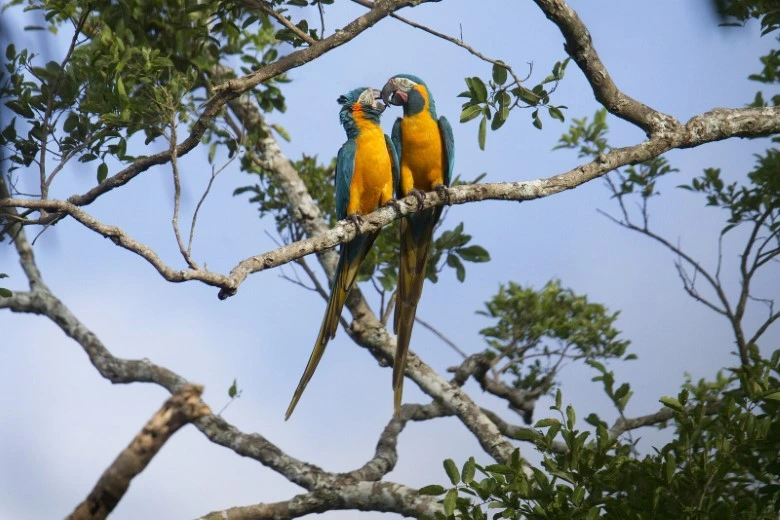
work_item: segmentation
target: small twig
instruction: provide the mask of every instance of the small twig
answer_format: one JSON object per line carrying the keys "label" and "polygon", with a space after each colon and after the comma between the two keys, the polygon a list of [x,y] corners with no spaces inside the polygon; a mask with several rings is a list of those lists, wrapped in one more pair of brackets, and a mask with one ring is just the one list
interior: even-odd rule
{"label": "small twig", "polygon": [[427,322],[418,317],[415,317],[415,321],[431,332],[435,335],[454,350],[465,359],[469,356],[452,341],[441,332]]}
{"label": "small twig", "polygon": [[50,85],[47,103],[41,127],[41,143],[40,160],[39,162],[41,199],[47,199],[49,187],[54,175],[60,170],[56,169],[47,179],[46,172],[46,157],[48,137],[50,133],[49,125],[53,110],[54,97],[58,93],[66,63],[70,60],[76,46],[80,32],[90,13],[90,5],[86,6],[77,24],[67,52],[60,64],[58,73],[52,85]]}
{"label": "small twig", "polygon": [[381,315],[380,320],[383,325],[387,325],[389,319],[392,312],[395,307],[395,303],[397,298],[397,291],[394,291],[388,300],[387,305],[385,309],[383,314]]}
{"label": "small twig", "polygon": [[266,14],[272,17],[285,27],[291,31],[310,46],[315,44],[316,40],[312,38],[307,34],[302,31],[294,24],[289,20],[271,7],[267,6],[262,0],[244,0],[252,6],[262,11]]}
{"label": "small twig", "polygon": [[194,234],[196,226],[198,214],[216,178],[238,155],[234,155],[234,157],[230,158],[222,167],[215,171],[212,166],[212,173],[206,188],[199,201],[198,202],[194,211],[191,223],[188,243],[187,248],[187,256],[191,255],[192,244],[194,239]]}
{"label": "small twig", "polygon": [[[486,62],[503,67],[513,78],[517,85],[523,83],[510,66],[504,63],[499,60],[488,57],[478,51],[463,41],[462,24],[460,27],[460,39],[452,37],[434,30],[426,26],[417,23],[408,19],[392,13],[390,16],[414,28],[421,30],[439,38],[443,39],[451,43],[464,49],[478,58]],[[351,0],[354,2],[368,8],[373,8],[375,2],[368,0]]]}
{"label": "small twig", "polygon": [[176,120],[175,112],[172,111],[170,124],[171,124],[170,146],[171,162],[174,184],[174,208],[172,220],[172,224],[175,236],[180,252],[188,265],[193,269],[199,270],[199,266],[191,259],[188,248],[185,248],[178,225],[179,216],[181,193],[181,186],[178,166],[177,145]]}

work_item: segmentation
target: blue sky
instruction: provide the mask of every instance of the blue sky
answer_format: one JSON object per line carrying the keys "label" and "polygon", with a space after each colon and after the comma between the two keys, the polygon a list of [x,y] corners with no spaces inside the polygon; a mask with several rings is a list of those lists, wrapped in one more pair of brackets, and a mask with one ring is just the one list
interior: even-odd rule
{"label": "blue sky", "polygon": [[[281,278],[279,269],[250,276],[234,298],[219,302],[215,290],[195,283],[170,285],[143,261],[69,220],[40,236],[34,249],[47,284],[118,356],[151,359],[206,387],[205,400],[217,411],[227,402],[227,389],[235,376],[244,394],[223,415],[243,431],[258,431],[291,455],[339,472],[358,467],[372,455],[377,438],[392,413],[390,374],[340,332],[333,341],[290,422],[283,422],[284,411],[309,355],[326,304],[321,298]],[[485,348],[477,331],[490,323],[475,312],[508,280],[540,287],[553,278],[622,314],[617,323],[640,360],[613,366],[619,381],[630,381],[635,394],[626,414],[633,417],[658,410],[660,395],[676,395],[686,371],[698,380],[736,362],[728,323],[684,295],[670,254],[644,238],[616,227],[595,210],[617,210],[600,179],[572,191],[529,203],[490,202],[452,207],[445,226],[464,221],[468,232],[492,254],[491,263],[469,266],[463,285],[447,272],[439,284],[427,286],[418,313],[471,353]],[[84,498],[104,469],[166,398],[165,390],[149,385],[112,386],[92,368],[82,350],[45,319],[0,312],[4,341],[0,353],[0,518],[62,517]],[[453,123],[457,148],[455,172],[467,180],[487,171],[486,181],[532,180],[569,170],[580,162],[573,152],[550,150],[567,127],[545,117],[543,131],[535,130],[525,112],[514,115],[498,133],[489,133],[486,152],[477,148],[476,123],[457,124],[465,75],[489,76],[491,67],[450,44],[388,18],[347,45],[291,72],[292,83],[284,87],[288,111],[268,117],[293,135],[281,148],[293,160],[304,153],[329,161],[346,138],[338,123],[337,95],[359,86],[379,86],[400,71],[421,76],[435,95],[438,111]],[[701,2],[571,1],[592,33],[595,46],[618,86],[630,96],[682,120],[715,107],[741,107],[759,87],[744,79],[759,68],[758,57],[773,43],[755,30],[718,29]],[[188,518],[230,506],[282,500],[303,491],[262,466],[206,441],[196,429],[187,426],[167,444],[119,504],[113,518]],[[485,54],[508,62],[523,76],[529,61],[535,63],[533,81],[547,75],[553,63],[564,57],[560,33],[531,2],[483,2],[481,14],[466,0],[450,0],[403,11],[402,15],[464,40]],[[667,154],[679,172],[661,182],[650,219],[658,231],[713,267],[722,217],[693,194],[673,189],[709,166],[720,166],[726,179],[742,179],[767,141],[734,140]],[[253,181],[232,165],[217,181],[199,219],[193,257],[222,273],[245,257],[273,249],[273,223],[256,218],[256,210],[231,191]],[[154,169],[88,207],[89,213],[152,246],[172,265],[182,265],[171,230],[172,180],[169,168]],[[400,461],[387,478],[413,486],[445,481],[443,458],[488,460],[466,429],[454,418],[407,426],[399,441]],[[595,410],[611,424],[616,414],[585,368],[569,365],[562,374],[564,401],[574,403],[580,418]],[[572,63],[553,101],[568,106],[566,118],[591,116],[598,107],[581,73]],[[184,177],[184,215],[189,215],[208,179],[203,152],[193,152],[179,161]],[[411,348],[440,372],[460,362],[457,354],[418,325]],[[93,164],[70,167],[53,186],[53,198],[86,191],[96,182]],[[362,7],[343,1],[326,9],[328,33],[362,13]],[[734,290],[740,233],[730,233],[724,244],[724,280]],[[642,131],[609,117],[611,145],[631,145],[643,140]],[[13,250],[0,247],[0,271],[11,274],[10,288],[24,288]],[[519,417],[469,383],[474,398],[519,424]],[[778,297],[777,267],[756,286],[761,297]],[[404,401],[421,402],[422,394],[409,380]],[[780,335],[776,328],[765,336],[764,349],[771,352]],[[323,518],[364,518],[368,513],[334,512]],[[646,430],[637,434],[647,441],[663,440],[663,434]],[[398,109],[385,112],[384,126],[389,131]],[[755,307],[747,322],[756,324],[765,312]],[[541,401],[534,418],[545,417],[549,401]],[[524,456],[537,460],[529,446],[521,445]]]}

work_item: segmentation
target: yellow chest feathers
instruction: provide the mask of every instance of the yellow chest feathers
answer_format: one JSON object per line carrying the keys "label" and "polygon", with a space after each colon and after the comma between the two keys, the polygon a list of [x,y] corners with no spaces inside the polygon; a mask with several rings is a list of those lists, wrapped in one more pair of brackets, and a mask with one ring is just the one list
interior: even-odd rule
{"label": "yellow chest feathers", "polygon": [[402,188],[405,195],[412,187],[426,191],[430,191],[433,186],[444,183],[443,168],[443,151],[441,135],[437,121],[431,118],[430,114],[426,109],[416,115],[404,117],[401,122],[402,152],[401,162]]}
{"label": "yellow chest feathers", "polygon": [[347,214],[357,213],[366,215],[393,198],[393,184],[391,162],[384,135],[380,127],[374,123],[356,117],[356,123],[360,132],[355,139],[357,145],[352,180],[350,186],[350,197],[347,209]]}

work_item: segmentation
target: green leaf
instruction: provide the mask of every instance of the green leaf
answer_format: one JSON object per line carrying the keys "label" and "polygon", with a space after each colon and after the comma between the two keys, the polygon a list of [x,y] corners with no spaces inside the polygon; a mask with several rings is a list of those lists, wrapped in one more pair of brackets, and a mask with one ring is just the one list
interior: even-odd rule
{"label": "green leaf", "polygon": [[540,436],[538,432],[530,428],[519,428],[513,433],[512,438],[517,440],[528,441],[534,441],[539,440]]}
{"label": "green leaf", "polygon": [[558,388],[556,392],[555,401],[555,408],[556,410],[560,410],[562,406],[562,393],[560,388]]}
{"label": "green leaf", "polygon": [[478,105],[469,105],[463,109],[460,115],[460,122],[463,123],[467,122],[477,117],[481,112],[481,107]]}
{"label": "green leaf", "polygon": [[673,479],[674,474],[676,467],[676,461],[673,454],[668,453],[665,463],[665,478],[668,485]]}
{"label": "green leaf", "polygon": [[231,399],[235,398],[238,392],[237,384],[237,380],[235,377],[231,385],[228,390],[228,394]]}
{"label": "green leaf", "polygon": [[537,428],[549,427],[555,425],[560,425],[560,421],[554,418],[547,418],[537,421],[537,423],[533,426]]}
{"label": "green leaf", "polygon": [[443,462],[444,468],[449,478],[453,485],[457,485],[460,480],[460,475],[456,465],[453,460],[448,458]]}
{"label": "green leaf", "polygon": [[128,100],[128,98],[123,81],[121,77],[117,77],[116,86],[117,90],[117,94],[124,100]]}
{"label": "green leaf", "polygon": [[492,72],[493,81],[499,85],[503,85],[506,81],[508,77],[508,73],[507,68],[503,66],[498,64],[494,64]]}
{"label": "green leaf", "polygon": [[0,288],[0,297],[8,298],[13,296],[13,292],[8,289],[4,288]]}
{"label": "green leaf", "polygon": [[108,168],[107,164],[104,162],[99,165],[99,166],[97,170],[97,180],[98,184],[102,183],[107,177],[108,173]]}
{"label": "green leaf", "polygon": [[35,114],[34,113],[28,104],[23,104],[15,100],[10,100],[4,104],[14,112],[24,117],[29,118],[33,118]]}
{"label": "green leaf", "polygon": [[467,484],[473,481],[476,467],[476,463],[474,457],[470,457],[464,464],[461,474],[461,481]]}
{"label": "green leaf", "polygon": [[675,398],[666,396],[662,396],[659,400],[662,404],[674,410],[683,413],[684,409],[680,402]]}
{"label": "green leaf", "polygon": [[483,117],[480,123],[478,134],[478,143],[481,150],[485,151],[486,128],[487,122],[487,118]]}
{"label": "green leaf", "polygon": [[275,130],[285,141],[289,142],[291,141],[291,137],[285,128],[280,125],[276,124],[270,124],[271,128]]}
{"label": "green leaf", "polygon": [[762,397],[762,399],[767,400],[771,400],[780,401],[780,391],[776,391]]}
{"label": "green leaf", "polygon": [[8,61],[12,61],[16,56],[16,54],[15,45],[12,43],[7,46],[5,55]]}
{"label": "green leaf", "polygon": [[432,484],[434,485],[429,485],[422,488],[418,490],[419,495],[436,496],[443,494],[447,489],[440,485]]}
{"label": "green leaf", "polygon": [[530,117],[533,117],[534,121],[533,122],[534,126],[540,130],[542,129],[542,121],[539,117],[538,111],[534,111],[533,115]]}
{"label": "green leaf", "polygon": [[6,278],[9,276],[5,273],[0,273],[0,279],[5,278]]}
{"label": "green leaf", "polygon": [[577,506],[580,505],[585,495],[585,488],[580,486],[576,486],[572,494],[572,503]]}
{"label": "green leaf", "polygon": [[457,489],[450,489],[447,493],[443,501],[443,506],[445,515],[449,516],[453,514],[455,510],[457,502]]}
{"label": "green leaf", "polygon": [[481,263],[490,261],[490,255],[483,247],[476,245],[460,248],[455,251],[463,260],[476,263]]}
{"label": "green leaf", "polygon": [[573,429],[575,423],[576,417],[574,408],[570,405],[568,405],[566,410],[567,420],[567,426],[569,429]]}
{"label": "green leaf", "polygon": [[459,258],[453,254],[448,254],[446,262],[448,266],[453,267],[456,271],[456,276],[459,282],[463,282],[465,279],[465,268],[463,264]]}
{"label": "green leaf", "polygon": [[548,109],[549,114],[552,118],[560,120],[563,123],[565,119],[564,116],[562,112],[559,108],[551,106]]}
{"label": "green leaf", "polygon": [[483,103],[487,102],[487,89],[485,83],[478,77],[471,77],[471,85],[474,91],[476,100],[479,102]]}

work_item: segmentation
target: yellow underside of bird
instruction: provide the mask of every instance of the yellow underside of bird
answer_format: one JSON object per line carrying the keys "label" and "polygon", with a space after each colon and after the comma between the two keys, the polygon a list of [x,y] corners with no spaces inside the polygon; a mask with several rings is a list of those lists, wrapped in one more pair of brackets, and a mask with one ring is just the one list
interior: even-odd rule
{"label": "yellow underside of bird", "polygon": [[422,89],[423,96],[426,100],[425,108],[420,112],[411,116],[405,116],[401,121],[402,150],[401,165],[401,189],[404,196],[408,194],[413,188],[424,191],[430,191],[436,186],[444,183],[444,172],[443,150],[439,125],[431,116],[427,108],[427,93]]}
{"label": "yellow underside of bird", "polygon": [[393,198],[393,186],[391,162],[384,134],[380,127],[374,122],[366,120],[361,111],[353,111],[355,121],[360,133],[355,140],[357,145],[353,175],[350,187],[350,196],[346,214],[356,214],[364,215],[370,213]]}

